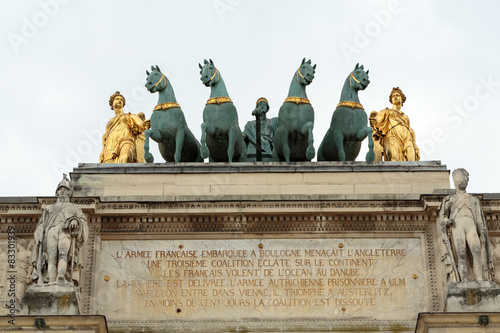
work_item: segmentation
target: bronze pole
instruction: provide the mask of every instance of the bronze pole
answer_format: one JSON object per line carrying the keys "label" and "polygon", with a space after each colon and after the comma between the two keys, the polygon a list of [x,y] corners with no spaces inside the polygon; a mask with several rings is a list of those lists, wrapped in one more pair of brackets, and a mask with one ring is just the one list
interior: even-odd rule
{"label": "bronze pole", "polygon": [[261,115],[257,114],[256,115],[256,160],[260,162],[261,160],[262,162],[262,156],[261,137],[261,125],[260,121]]}

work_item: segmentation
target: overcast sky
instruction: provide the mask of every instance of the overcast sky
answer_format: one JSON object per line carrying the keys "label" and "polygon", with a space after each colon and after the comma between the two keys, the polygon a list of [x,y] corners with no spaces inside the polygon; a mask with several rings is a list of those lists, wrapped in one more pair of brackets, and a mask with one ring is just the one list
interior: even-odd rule
{"label": "overcast sky", "polygon": [[[126,98],[125,112],[143,112],[150,117],[158,97],[145,90],[146,70],[157,64],[171,82],[191,130],[199,140],[201,133],[202,111],[211,91],[201,83],[198,63],[211,57],[224,79],[230,96],[238,110],[240,129],[249,121],[257,99],[264,95],[270,103],[269,117],[275,117],[287,94],[292,76],[304,57],[317,64],[315,80],[306,89],[315,111],[314,146],[318,148],[328,128],[345,79],[358,62],[370,70],[370,85],[358,95],[367,112],[390,107],[388,97],[392,87],[399,86],[408,98],[402,110],[409,116],[421,151],[421,160],[439,160],[450,169],[464,166],[470,173],[469,193],[500,192],[499,162],[500,90],[500,26],[498,1],[302,1],[236,0],[158,1],[0,0],[0,103],[2,119],[0,179],[0,196],[52,196],[63,172],[69,172],[81,162],[96,163],[102,148],[101,139],[106,122],[114,115],[108,104],[109,96],[119,89]],[[164,162],[153,142],[155,162]],[[357,161],[363,161],[367,148],[366,140]]]}

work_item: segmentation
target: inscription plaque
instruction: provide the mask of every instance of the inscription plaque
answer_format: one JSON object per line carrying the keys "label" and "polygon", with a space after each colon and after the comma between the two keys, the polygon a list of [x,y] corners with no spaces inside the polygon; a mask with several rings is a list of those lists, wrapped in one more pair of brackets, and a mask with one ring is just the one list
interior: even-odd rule
{"label": "inscription plaque", "polygon": [[98,272],[96,308],[97,313],[105,315],[111,320],[178,319],[210,319],[233,320],[255,318],[265,319],[355,317],[370,317],[382,319],[397,318],[415,319],[418,313],[427,310],[425,267],[420,238],[377,238],[293,239],[164,240],[102,240]]}

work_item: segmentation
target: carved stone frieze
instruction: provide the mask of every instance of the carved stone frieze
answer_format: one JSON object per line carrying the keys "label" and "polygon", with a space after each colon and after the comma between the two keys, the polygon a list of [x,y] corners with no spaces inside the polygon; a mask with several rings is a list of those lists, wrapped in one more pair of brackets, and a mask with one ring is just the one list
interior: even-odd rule
{"label": "carved stone frieze", "polygon": [[[184,212],[189,211],[212,211],[216,212],[226,210],[233,211],[255,211],[300,210],[306,211],[315,210],[336,212],[340,210],[349,211],[368,210],[372,212],[383,211],[400,211],[402,207],[404,211],[425,211],[429,204],[439,203],[445,195],[423,195],[420,200],[331,200],[311,201],[306,199],[300,200],[284,200],[248,201],[244,200],[236,201],[175,201],[153,202],[125,202],[121,201],[107,202],[102,202],[97,198],[75,198],[71,201],[80,206],[85,212],[101,215],[115,214],[119,211],[133,211],[139,214],[146,212],[151,213],[164,211],[173,212],[180,211]],[[43,197],[38,199],[38,203],[28,204],[0,204],[0,220],[9,215],[23,216],[40,215],[43,207],[55,203],[55,197]],[[500,201],[496,200],[495,202],[483,201],[483,207],[500,208]],[[487,214],[491,209],[486,209]]]}
{"label": "carved stone frieze", "polygon": [[127,211],[133,210],[137,212],[144,211],[158,211],[162,210],[173,211],[187,211],[191,210],[202,211],[237,210],[272,210],[274,211],[283,209],[306,210],[335,210],[340,209],[344,210],[377,209],[383,210],[394,208],[415,208],[421,210],[424,208],[424,202],[420,200],[404,201],[357,201],[344,200],[340,201],[276,201],[254,202],[248,201],[222,202],[158,202],[138,203],[126,202],[100,203],[96,205],[96,213],[104,213],[108,211],[124,210]]}

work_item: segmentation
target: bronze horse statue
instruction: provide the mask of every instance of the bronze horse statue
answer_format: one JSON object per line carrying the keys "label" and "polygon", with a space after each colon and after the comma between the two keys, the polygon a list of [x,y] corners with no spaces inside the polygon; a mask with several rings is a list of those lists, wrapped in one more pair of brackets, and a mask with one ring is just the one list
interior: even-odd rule
{"label": "bronze horse statue", "polygon": [[361,143],[367,136],[369,150],[366,156],[366,161],[373,161],[375,157],[373,148],[372,129],[368,125],[368,118],[366,113],[358,98],[358,91],[366,88],[370,82],[368,76],[368,71],[365,72],[363,65],[357,64],[354,70],[350,73],[346,79],[341,93],[341,97],[336,109],[333,114],[330,127],[325,136],[318,150],[318,161],[354,161],[358,155],[361,147]]}
{"label": "bronze horse statue", "polygon": [[239,127],[237,111],[232,101],[229,97],[226,87],[221,75],[210,58],[210,61],[204,60],[204,65],[199,64],[202,83],[206,86],[211,88],[211,93],[203,111],[203,122],[201,126],[202,131],[201,140],[201,155],[203,159],[208,157],[210,162],[230,162],[237,161],[242,162],[246,161],[246,147],[242,133]]}
{"label": "bronze horse statue", "polygon": [[289,89],[288,96],[280,108],[278,116],[278,125],[274,138],[273,161],[310,161],[315,155],[315,150],[313,146],[314,141],[312,132],[314,125],[314,110],[306,94],[306,86],[310,84],[314,78],[316,65],[311,66],[311,59],[306,62],[304,57],[301,64],[293,76]]}
{"label": "bronze horse statue", "polygon": [[146,71],[147,77],[146,88],[152,93],[159,92],[158,103],[154,109],[153,113],[150,120],[151,129],[145,130],[145,141],[144,145],[145,155],[145,159],[147,163],[151,163],[155,160],[149,150],[149,138],[159,143],[159,150],[163,158],[168,162],[204,162],[200,155],[200,145],[188,127],[182,110],[176,100],[174,92],[169,80],[160,70],[158,66],[155,67],[151,66],[151,72]]}

